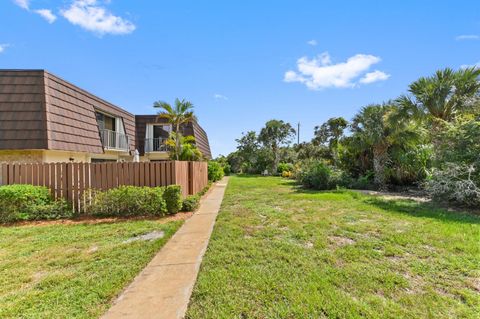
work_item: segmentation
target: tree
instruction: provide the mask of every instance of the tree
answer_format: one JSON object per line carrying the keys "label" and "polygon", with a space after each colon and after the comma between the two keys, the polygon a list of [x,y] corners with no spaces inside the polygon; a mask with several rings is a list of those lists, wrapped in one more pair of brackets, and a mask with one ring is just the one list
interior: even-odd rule
{"label": "tree", "polygon": [[231,169],[231,171],[237,173],[241,172],[241,167],[243,162],[243,158],[240,156],[238,151],[237,151],[229,154],[227,157],[228,164],[230,165]]}
{"label": "tree", "polygon": [[295,132],[291,125],[281,120],[269,120],[262,129],[258,137],[258,141],[262,143],[266,148],[270,149],[273,155],[272,171],[276,173],[279,160],[279,148],[284,145],[290,142]]}
{"label": "tree", "polygon": [[317,145],[313,143],[309,142],[303,142],[294,146],[294,150],[296,151],[298,160],[316,159],[317,160],[327,157],[328,153],[328,149],[323,145]]}
{"label": "tree", "polygon": [[338,160],[338,144],[340,139],[343,135],[344,131],[348,126],[348,121],[341,117],[335,117],[328,120],[320,126],[316,126],[314,130],[314,137],[312,141],[315,144],[319,145],[319,144],[327,146],[329,147],[334,164],[337,164]]}
{"label": "tree", "polygon": [[412,116],[422,121],[426,120],[431,124],[432,139],[435,146],[438,146],[439,142],[437,136],[440,132],[444,122],[450,122],[455,119],[458,113],[465,111],[474,106],[480,87],[480,83],[478,79],[480,75],[480,69],[473,67],[471,68],[466,68],[455,71],[449,68],[437,71],[433,76],[427,77],[422,77],[416,81],[409,85],[409,91],[412,96],[403,95],[397,101],[402,108],[403,116]]}
{"label": "tree", "polygon": [[388,159],[388,151],[390,147],[396,143],[415,143],[417,134],[410,120],[400,117],[398,107],[390,103],[379,105],[370,105],[365,107],[354,117],[351,127],[354,136],[362,143],[371,147],[373,155],[374,181],[380,190],[386,190],[386,179],[385,170]]}
{"label": "tree", "polygon": [[[181,125],[192,121],[196,121],[196,117],[194,114],[193,109],[194,107],[192,103],[184,99],[180,100],[177,98],[174,103],[174,107],[167,103],[162,101],[155,102],[153,106],[156,108],[160,108],[161,110],[158,114],[158,118],[168,119],[167,120],[173,127],[174,131],[177,135],[181,135],[180,128]],[[175,159],[178,160],[181,153],[181,138],[175,138]]]}
{"label": "tree", "polygon": [[246,133],[242,133],[242,137],[235,140],[237,143],[237,153],[236,151],[237,156],[241,158],[241,162],[239,170],[244,169],[249,172],[256,163],[257,156],[259,147],[257,136],[255,131],[249,131]]}

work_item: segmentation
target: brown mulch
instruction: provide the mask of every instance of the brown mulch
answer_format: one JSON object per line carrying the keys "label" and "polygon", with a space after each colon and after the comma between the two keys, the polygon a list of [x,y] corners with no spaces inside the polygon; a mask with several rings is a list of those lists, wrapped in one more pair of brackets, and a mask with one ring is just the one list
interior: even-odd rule
{"label": "brown mulch", "polygon": [[90,216],[83,216],[73,219],[56,220],[42,221],[28,221],[18,222],[1,226],[9,227],[28,226],[40,226],[63,225],[92,224],[114,223],[118,222],[135,221],[148,220],[155,221],[161,224],[164,224],[172,221],[185,220],[192,216],[194,212],[179,212],[178,214],[161,217],[137,217],[109,218],[98,218]]}

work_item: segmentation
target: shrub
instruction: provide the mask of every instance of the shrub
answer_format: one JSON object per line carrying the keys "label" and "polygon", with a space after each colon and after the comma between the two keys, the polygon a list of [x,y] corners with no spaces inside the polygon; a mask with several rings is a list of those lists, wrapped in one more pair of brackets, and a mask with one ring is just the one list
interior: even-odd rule
{"label": "shrub", "polygon": [[215,182],[223,178],[224,174],[223,168],[222,167],[218,162],[214,161],[209,161],[208,164],[208,179],[211,181]]}
{"label": "shrub", "polygon": [[322,190],[332,189],[333,188],[330,182],[330,179],[332,172],[331,168],[321,162],[313,162],[306,167],[298,176],[300,182],[304,187],[308,188],[312,188]]}
{"label": "shrub", "polygon": [[325,190],[334,189],[338,187],[349,187],[351,179],[346,173],[340,170],[332,168],[323,162],[319,161],[314,161],[304,164],[296,173],[296,178],[303,186],[307,188],[311,188],[321,190]]}
{"label": "shrub", "polygon": [[198,195],[189,195],[183,200],[182,205],[181,211],[186,212],[192,212],[196,210],[199,206],[200,202],[200,196]]}
{"label": "shrub", "polygon": [[210,188],[212,184],[212,183],[210,180],[207,185],[208,186],[206,186],[197,194],[200,196],[202,196],[207,193],[207,192]]}
{"label": "shrub", "polygon": [[359,177],[355,179],[351,179],[348,187],[353,189],[370,190],[376,189],[376,185],[375,187],[373,180],[374,178],[374,174],[372,171],[368,171],[365,175],[359,176]]}
{"label": "shrub", "polygon": [[174,214],[178,212],[182,207],[182,195],[181,186],[177,185],[171,185],[166,187],[164,192],[163,197],[166,203],[166,207],[168,214]]}
{"label": "shrub", "polygon": [[75,214],[71,206],[67,202],[65,199],[60,199],[45,205],[40,205],[35,207],[35,213],[28,217],[29,220],[51,220],[56,219],[71,218],[75,216]]}
{"label": "shrub", "polygon": [[472,166],[459,165],[451,163],[447,163],[443,169],[439,169],[433,170],[424,185],[426,191],[433,198],[440,201],[448,201],[458,203],[462,205],[474,207],[480,207],[480,185],[471,178],[475,173],[475,168]]}
{"label": "shrub", "polygon": [[282,174],[282,177],[287,178],[292,178],[293,176],[293,172],[291,171],[284,171],[280,174]]}
{"label": "shrub", "polygon": [[222,167],[223,167],[224,175],[229,176],[231,173],[231,167],[229,163],[227,162],[225,163],[224,163]]}
{"label": "shrub", "polygon": [[104,216],[117,216],[121,217],[136,216],[160,216],[167,213],[167,205],[163,195],[164,195],[165,188],[159,187],[154,188],[146,187],[124,186],[104,191],[93,191],[93,197],[90,203],[86,208],[86,213],[91,215]]}
{"label": "shrub", "polygon": [[294,168],[294,165],[290,163],[280,163],[277,168],[277,173],[281,174],[283,177],[283,173],[286,172],[293,172]]}
{"label": "shrub", "polygon": [[64,200],[55,201],[52,197],[48,188],[40,186],[24,185],[8,185],[0,187],[0,222],[11,222],[21,220],[29,220],[52,219],[65,218],[72,217],[73,213]]}

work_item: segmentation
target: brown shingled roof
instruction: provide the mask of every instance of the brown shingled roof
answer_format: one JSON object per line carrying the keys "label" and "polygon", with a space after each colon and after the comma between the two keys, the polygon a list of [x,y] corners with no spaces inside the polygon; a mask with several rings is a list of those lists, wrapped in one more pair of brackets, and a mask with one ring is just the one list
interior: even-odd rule
{"label": "brown shingled roof", "polygon": [[2,124],[0,128],[0,149],[43,149],[99,153],[103,153],[95,113],[96,109],[123,119],[126,133],[129,138],[129,149],[133,151],[135,140],[135,119],[134,115],[66,81],[44,70],[0,70],[0,120]]}

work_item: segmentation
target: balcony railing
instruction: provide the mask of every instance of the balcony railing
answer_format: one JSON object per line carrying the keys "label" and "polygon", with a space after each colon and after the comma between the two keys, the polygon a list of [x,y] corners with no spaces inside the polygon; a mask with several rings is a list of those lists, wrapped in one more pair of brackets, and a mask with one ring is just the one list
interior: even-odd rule
{"label": "balcony railing", "polygon": [[107,149],[119,150],[128,151],[128,138],[125,134],[105,129],[101,130],[100,131],[100,135],[103,147]]}
{"label": "balcony railing", "polygon": [[146,139],[145,140],[145,153],[156,152],[167,152],[169,147],[165,144],[166,140],[165,138],[148,138]]}

